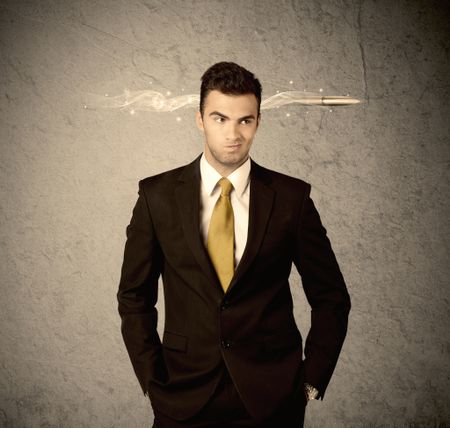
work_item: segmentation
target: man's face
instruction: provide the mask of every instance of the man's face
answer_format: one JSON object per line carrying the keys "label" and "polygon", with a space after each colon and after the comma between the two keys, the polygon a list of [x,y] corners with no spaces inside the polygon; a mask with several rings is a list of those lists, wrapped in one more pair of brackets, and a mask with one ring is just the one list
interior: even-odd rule
{"label": "man's face", "polygon": [[205,156],[208,162],[223,176],[227,176],[246,161],[259,124],[258,107],[258,101],[254,94],[234,95],[228,95],[214,89],[205,97],[203,117],[198,111],[196,117],[197,126],[205,135]]}

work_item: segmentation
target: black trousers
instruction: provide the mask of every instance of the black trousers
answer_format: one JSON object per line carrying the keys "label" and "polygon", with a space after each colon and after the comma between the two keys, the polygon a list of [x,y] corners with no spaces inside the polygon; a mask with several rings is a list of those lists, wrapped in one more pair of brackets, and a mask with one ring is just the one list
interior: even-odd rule
{"label": "black trousers", "polygon": [[225,369],[223,375],[214,393],[201,411],[189,419],[182,421],[175,420],[153,408],[155,418],[153,428],[235,428],[241,427],[270,428],[299,428],[303,427],[306,400],[303,392],[303,388],[299,387],[296,392],[289,396],[275,412],[266,421],[258,422],[251,418],[244,406],[230,377]]}

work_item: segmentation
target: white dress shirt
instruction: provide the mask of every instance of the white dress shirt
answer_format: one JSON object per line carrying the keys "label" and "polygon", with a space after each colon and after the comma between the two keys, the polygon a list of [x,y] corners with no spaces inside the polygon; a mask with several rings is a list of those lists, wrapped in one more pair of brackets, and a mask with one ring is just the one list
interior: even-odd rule
{"label": "white dress shirt", "polygon": [[[250,167],[251,169],[250,157],[242,165],[230,174],[227,178],[233,185],[233,189],[230,194],[230,200],[233,208],[234,218],[235,252],[235,269],[240,261],[246,245],[248,232],[249,214],[250,178]],[[200,227],[204,244],[207,245],[207,239],[210,221],[214,207],[221,193],[220,187],[217,183],[222,177],[208,162],[203,154],[200,161],[201,184],[200,201]]]}

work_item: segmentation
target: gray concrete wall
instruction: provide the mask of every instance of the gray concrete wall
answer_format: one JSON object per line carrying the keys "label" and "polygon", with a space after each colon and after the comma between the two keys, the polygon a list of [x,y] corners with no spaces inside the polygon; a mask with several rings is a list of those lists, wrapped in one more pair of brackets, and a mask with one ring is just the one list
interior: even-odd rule
{"label": "gray concrete wall", "polygon": [[[194,124],[194,108],[172,113],[137,112],[133,115],[118,110],[84,109],[86,97],[122,94],[123,90],[151,89],[176,95],[198,92],[200,75],[209,65],[221,60],[233,60],[253,70],[263,83],[265,97],[289,89],[317,91],[332,95],[350,95],[367,100],[362,106],[333,108],[291,106],[264,112],[252,155],[260,164],[308,180],[352,295],[353,306],[347,339],[324,401],[307,406],[306,427],[450,427],[449,254],[449,2],[401,0],[245,1],[26,1],[2,0],[0,7],[0,175],[1,266],[0,427],[149,427],[153,421],[152,411],[135,378],[121,338],[116,298],[126,229],[137,194],[137,180],[190,161],[202,150],[202,138]],[[296,316],[304,334],[310,317],[297,274],[292,274]]]}

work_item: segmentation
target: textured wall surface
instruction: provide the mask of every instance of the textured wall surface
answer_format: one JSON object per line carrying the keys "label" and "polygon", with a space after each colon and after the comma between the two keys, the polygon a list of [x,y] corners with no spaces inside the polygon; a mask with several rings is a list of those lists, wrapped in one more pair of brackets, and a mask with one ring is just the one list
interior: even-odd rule
{"label": "textured wall surface", "polygon": [[[0,195],[1,252],[0,427],[150,427],[153,419],[151,406],[140,390],[122,341],[116,298],[125,238],[139,179],[191,161],[202,149],[202,137],[194,125],[194,108],[172,113],[137,112],[133,115],[119,110],[82,108],[88,95],[117,95],[129,90],[151,89],[174,95],[198,93],[200,76],[207,67],[220,60],[233,60],[254,71],[263,83],[265,97],[289,89],[322,91],[324,95],[350,95],[366,100],[360,106],[335,108],[290,106],[264,112],[252,154],[258,163],[310,181],[313,196],[328,232],[348,285],[353,305],[347,339],[324,401],[308,405],[305,427],[450,427],[449,190],[449,91],[450,60],[448,2],[403,0],[229,1],[101,1],[1,0],[0,5]],[[297,273],[291,275],[296,317],[303,334],[308,330],[309,312]],[[160,329],[165,318],[161,309]]]}

